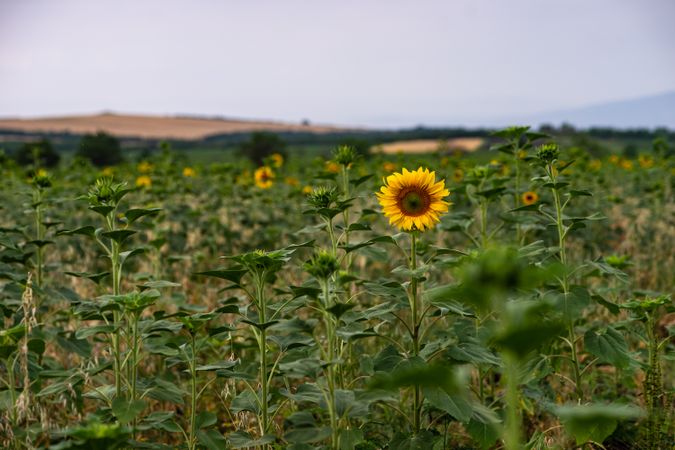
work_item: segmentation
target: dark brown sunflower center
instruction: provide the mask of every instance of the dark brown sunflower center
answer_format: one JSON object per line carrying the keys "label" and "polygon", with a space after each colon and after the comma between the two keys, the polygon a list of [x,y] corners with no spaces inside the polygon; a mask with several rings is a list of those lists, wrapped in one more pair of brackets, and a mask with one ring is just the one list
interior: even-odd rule
{"label": "dark brown sunflower center", "polygon": [[398,206],[402,213],[408,216],[419,216],[425,214],[429,209],[431,201],[430,195],[426,192],[414,187],[409,187],[401,190],[398,196]]}

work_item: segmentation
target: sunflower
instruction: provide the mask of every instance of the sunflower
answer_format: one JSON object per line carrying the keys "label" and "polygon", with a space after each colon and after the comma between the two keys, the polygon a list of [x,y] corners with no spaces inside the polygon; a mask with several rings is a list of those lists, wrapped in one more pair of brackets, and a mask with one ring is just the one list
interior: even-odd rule
{"label": "sunflower", "polygon": [[296,177],[289,176],[284,179],[285,183],[290,186],[295,187],[299,186],[300,182]]}
{"label": "sunflower", "polygon": [[149,176],[145,175],[140,175],[136,180],[136,185],[137,187],[148,188],[152,185],[152,180]]}
{"label": "sunflower", "polygon": [[390,223],[405,231],[430,229],[438,222],[440,214],[447,212],[450,203],[442,199],[450,194],[445,187],[444,180],[436,182],[435,173],[421,167],[414,171],[409,171],[404,168],[401,173],[396,172],[385,179],[385,184],[376,195],[385,215],[389,218]]}
{"label": "sunflower", "polygon": [[189,167],[184,167],[182,173],[184,177],[194,177],[196,176],[196,172],[193,168]]}
{"label": "sunflower", "polygon": [[340,169],[340,165],[337,163],[333,161],[326,161],[325,166],[325,170],[329,173],[339,173]]}
{"label": "sunflower", "polygon": [[643,168],[647,169],[653,167],[654,163],[653,159],[646,155],[640,155],[638,159],[639,165]]}
{"label": "sunflower", "polygon": [[268,189],[273,185],[273,181],[275,177],[275,174],[269,166],[263,166],[256,169],[254,174],[255,182],[256,186],[263,189]]}
{"label": "sunflower", "polygon": [[138,164],[137,168],[140,173],[149,173],[153,170],[153,165],[147,161],[143,161]]}
{"label": "sunflower", "polygon": [[453,175],[453,180],[455,183],[459,183],[463,180],[464,176],[464,173],[462,169],[458,168],[454,170]]}
{"label": "sunflower", "polygon": [[538,194],[535,192],[531,191],[527,191],[522,194],[521,199],[524,205],[531,205],[536,203],[539,199]]}
{"label": "sunflower", "polygon": [[393,172],[395,171],[397,167],[395,163],[391,162],[384,162],[382,166],[385,172]]}
{"label": "sunflower", "polygon": [[275,168],[279,168],[283,165],[284,161],[284,156],[279,153],[273,153],[270,157],[272,164]]}

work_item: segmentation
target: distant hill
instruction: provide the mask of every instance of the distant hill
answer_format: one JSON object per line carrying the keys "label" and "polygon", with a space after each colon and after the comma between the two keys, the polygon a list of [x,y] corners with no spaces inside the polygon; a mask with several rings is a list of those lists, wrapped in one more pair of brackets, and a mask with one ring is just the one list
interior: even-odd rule
{"label": "distant hill", "polygon": [[210,136],[233,133],[242,133],[256,131],[293,132],[315,133],[320,134],[344,131],[348,129],[329,126],[285,123],[281,122],[177,116],[128,115],[108,113],[103,114],[30,119],[0,119],[0,130],[20,131],[26,133],[59,133],[82,134],[104,131],[117,136],[150,139],[200,140]]}
{"label": "distant hill", "polygon": [[647,128],[666,127],[670,129],[675,129],[675,92],[661,94],[626,100],[610,102],[578,108],[546,112],[530,115],[520,118],[515,122],[537,125],[545,123],[559,125],[564,122],[569,123],[578,128],[601,127],[626,128]]}

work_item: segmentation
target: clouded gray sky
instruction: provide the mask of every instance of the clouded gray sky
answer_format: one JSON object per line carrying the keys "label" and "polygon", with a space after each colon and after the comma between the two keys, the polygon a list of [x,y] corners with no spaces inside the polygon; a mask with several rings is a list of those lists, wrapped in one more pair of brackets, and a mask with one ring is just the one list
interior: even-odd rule
{"label": "clouded gray sky", "polygon": [[182,113],[293,120],[308,118],[315,122],[380,125],[413,125],[419,123],[449,123],[566,108],[675,90],[675,2],[671,0],[408,0],[270,1],[74,0],[1,0],[0,5],[0,116],[29,116],[97,112],[102,110],[167,114]]}

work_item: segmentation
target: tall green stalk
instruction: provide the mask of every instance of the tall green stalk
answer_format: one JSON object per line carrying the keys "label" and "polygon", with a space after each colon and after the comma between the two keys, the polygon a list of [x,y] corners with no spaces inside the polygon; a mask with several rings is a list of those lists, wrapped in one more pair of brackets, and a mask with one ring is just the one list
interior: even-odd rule
{"label": "tall green stalk", "polygon": [[196,419],[197,397],[197,392],[196,355],[196,336],[190,332],[190,342],[191,354],[188,360],[189,364],[189,369],[191,377],[191,403],[189,440],[188,445],[189,450],[194,450],[196,447]]}
{"label": "tall green stalk", "polygon": [[[417,290],[417,278],[415,272],[417,268],[417,257],[416,253],[417,247],[417,233],[413,231],[411,234],[411,240],[410,269],[412,273],[411,278],[409,302],[411,311],[411,323],[413,351],[412,352],[415,357],[419,356],[420,345],[419,340],[420,334],[421,322],[418,317],[419,313],[419,308]],[[413,407],[413,430],[415,434],[419,434],[421,427],[421,388],[416,384],[414,388]]]}
{"label": "tall green stalk", "polygon": [[505,448],[508,450],[522,450],[521,438],[521,430],[522,422],[519,403],[518,378],[518,360],[511,355],[504,355],[504,359],[506,380],[506,401],[507,411],[505,435]]}
{"label": "tall green stalk", "polygon": [[[35,216],[36,238],[39,242],[44,240],[43,210],[42,205],[43,198],[42,190],[39,186],[35,191],[35,201],[36,207]],[[36,258],[36,277],[37,285],[42,288],[43,281],[44,249],[43,245],[39,244],[37,249]]]}
{"label": "tall green stalk", "polygon": [[[569,295],[569,279],[567,273],[567,259],[565,242],[566,234],[566,230],[564,224],[564,208],[561,201],[559,190],[556,186],[557,182],[557,177],[552,163],[549,163],[546,168],[547,174],[553,185],[551,189],[554,200],[556,225],[558,236],[559,258],[563,266],[563,272],[561,282],[566,309]],[[574,321],[570,317],[567,324],[568,332],[568,336],[574,373],[575,391],[578,401],[583,400],[583,393],[580,382],[580,366],[576,346],[577,339],[574,327]]]}
{"label": "tall green stalk", "polygon": [[664,395],[661,366],[658,355],[659,351],[659,341],[655,331],[656,327],[655,313],[646,312],[646,324],[648,352],[648,365],[644,383],[645,397],[648,415],[647,422],[647,443],[650,449],[655,449],[661,448],[661,442],[662,430],[661,432],[662,421],[661,417],[663,413],[662,402],[662,398]]}
{"label": "tall green stalk", "polygon": [[[117,310],[113,310],[113,331],[111,337],[112,350],[114,359],[113,363],[115,387],[117,397],[122,397],[122,367],[119,329],[120,319],[120,312]],[[111,239],[109,253],[111,264],[112,286],[113,295],[120,295],[121,291],[121,275],[120,252],[119,244],[115,241]],[[108,214],[107,221],[108,231],[115,231],[115,210]]]}
{"label": "tall green stalk", "polygon": [[[260,405],[261,409],[260,422],[260,430],[261,436],[265,435],[269,427],[268,399],[269,393],[269,383],[267,371],[267,357],[266,330],[263,326],[258,335],[258,341],[260,356],[260,364],[259,369],[261,388]],[[255,283],[259,320],[260,325],[266,323],[266,300],[264,290],[265,271],[256,276]]]}
{"label": "tall green stalk", "polygon": [[327,348],[325,355],[327,366],[325,370],[328,392],[328,396],[327,400],[329,416],[331,427],[331,448],[335,450],[339,449],[339,419],[337,412],[335,392],[336,388],[336,367],[334,362],[336,357],[336,348],[337,344],[335,319],[329,311],[331,306],[330,297],[330,283],[329,278],[324,278],[321,282],[325,305],[324,303],[323,313],[326,330],[326,342]]}

